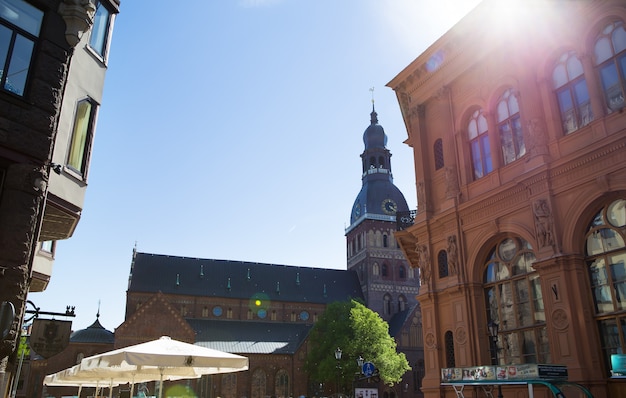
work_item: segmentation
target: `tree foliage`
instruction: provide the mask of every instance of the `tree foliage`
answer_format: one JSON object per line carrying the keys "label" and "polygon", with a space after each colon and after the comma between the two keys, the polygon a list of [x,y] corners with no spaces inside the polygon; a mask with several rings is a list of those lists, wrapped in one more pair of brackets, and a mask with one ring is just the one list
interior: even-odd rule
{"label": "tree foliage", "polygon": [[[355,300],[343,302],[337,302],[329,304],[312,329],[309,342],[310,347],[305,366],[312,379],[319,382],[328,382],[335,383],[339,381],[341,386],[348,386],[361,370],[357,364],[357,358],[362,357],[365,361],[372,362],[379,371],[380,377],[385,384],[392,385],[400,381],[405,372],[411,369],[403,352],[398,354],[396,342],[389,334],[389,326],[378,314]],[[335,359],[335,352],[338,347],[342,350],[342,356],[339,361]]]}

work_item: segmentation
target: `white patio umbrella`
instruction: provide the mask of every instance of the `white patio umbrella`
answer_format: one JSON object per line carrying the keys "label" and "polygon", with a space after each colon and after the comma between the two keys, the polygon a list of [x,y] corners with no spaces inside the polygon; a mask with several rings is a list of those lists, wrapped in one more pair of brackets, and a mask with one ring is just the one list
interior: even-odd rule
{"label": "white patio umbrella", "polygon": [[78,394],[79,398],[83,387],[96,387],[97,390],[101,388],[109,388],[109,396],[112,397],[112,388],[121,384],[128,383],[125,381],[115,380],[111,378],[106,379],[101,377],[94,377],[90,374],[80,372],[80,365],[77,365],[50,375],[45,376],[43,384],[47,386],[75,386],[79,387]]}
{"label": "white patio umbrella", "polygon": [[90,374],[94,377],[110,378],[116,380],[124,378],[132,384],[145,381],[160,381],[159,397],[163,394],[163,380],[171,380],[197,378],[203,375],[243,371],[248,369],[248,358],[241,356],[182,342],[164,336],[159,339],[84,358],[79,365],[81,373]]}

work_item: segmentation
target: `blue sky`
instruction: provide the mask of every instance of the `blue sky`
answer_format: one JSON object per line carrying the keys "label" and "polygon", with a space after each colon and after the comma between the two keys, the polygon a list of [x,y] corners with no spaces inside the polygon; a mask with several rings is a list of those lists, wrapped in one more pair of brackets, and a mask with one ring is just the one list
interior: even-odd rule
{"label": "blue sky", "polygon": [[171,3],[123,0],[115,24],[103,101],[99,114],[84,211],[73,238],[58,242],[52,279],[46,291],[28,296],[43,311],[63,312],[68,304],[76,307],[73,330],[83,329],[94,322],[100,305],[100,323],[111,332],[124,321],[125,299],[133,248],[149,253],[325,268],[346,269],[345,231],[353,202],[361,187],[362,134],[368,125],[372,105],[370,87],[374,87],[375,109],[387,135],[395,184],[404,194],[411,209],[417,208],[412,150],[402,142],[408,137],[394,92],[384,86],[473,7],[479,0],[218,0],[186,0],[183,7],[171,7]]}

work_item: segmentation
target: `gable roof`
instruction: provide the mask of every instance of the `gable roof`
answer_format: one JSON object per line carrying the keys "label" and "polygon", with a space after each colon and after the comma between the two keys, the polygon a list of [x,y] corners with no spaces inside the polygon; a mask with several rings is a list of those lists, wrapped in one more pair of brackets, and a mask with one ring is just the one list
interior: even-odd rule
{"label": "gable roof", "polygon": [[169,294],[250,299],[259,295],[274,301],[283,301],[326,304],[337,301],[344,301],[352,298],[365,300],[355,271],[290,266],[227,260],[204,259],[163,255],[135,252],[131,268],[128,292],[161,292]]}
{"label": "gable roof", "polygon": [[313,326],[309,324],[295,323],[248,321],[231,321],[207,319],[187,319],[188,324],[196,331],[196,345],[237,354],[288,354],[293,355],[300,348]]}

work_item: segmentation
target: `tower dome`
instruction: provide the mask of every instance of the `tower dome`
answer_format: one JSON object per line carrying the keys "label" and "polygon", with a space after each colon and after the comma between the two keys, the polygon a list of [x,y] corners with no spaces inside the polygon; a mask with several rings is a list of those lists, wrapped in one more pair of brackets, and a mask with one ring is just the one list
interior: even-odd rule
{"label": "tower dome", "polygon": [[107,344],[107,343],[114,344],[114,333],[105,329],[99,322],[99,313],[95,322],[87,328],[83,329],[73,332],[70,336],[70,343],[92,343]]}
{"label": "tower dome", "polygon": [[353,205],[350,217],[350,227],[354,226],[364,219],[373,219],[391,221],[395,221],[397,212],[409,211],[408,206],[403,194],[393,183],[390,160],[391,154],[386,147],[387,137],[383,128],[378,122],[378,117],[373,105],[369,124],[363,135],[365,150],[361,155],[362,161],[362,187]]}

